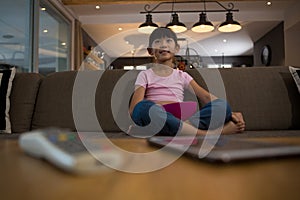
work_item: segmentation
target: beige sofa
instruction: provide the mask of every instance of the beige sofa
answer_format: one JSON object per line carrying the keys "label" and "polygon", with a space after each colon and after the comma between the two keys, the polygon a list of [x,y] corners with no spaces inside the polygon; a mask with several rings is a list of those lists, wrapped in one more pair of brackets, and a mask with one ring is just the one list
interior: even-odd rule
{"label": "beige sofa", "polygon": [[[72,71],[55,73],[44,77],[38,74],[30,73],[17,73],[14,80],[12,90],[10,115],[13,133],[21,133],[35,129],[49,127],[58,127],[81,131],[104,131],[111,137],[129,137],[124,134],[130,122],[127,111],[129,100],[133,91],[135,79],[139,71],[111,70],[104,71],[90,71],[78,72]],[[287,67],[252,67],[248,68],[212,69],[187,70],[197,82],[214,94],[228,100],[233,110],[242,112],[246,122],[246,131],[242,134],[238,134],[238,137],[263,136],[300,135],[300,96],[293,79]],[[186,99],[194,98],[192,94],[187,93]]]}

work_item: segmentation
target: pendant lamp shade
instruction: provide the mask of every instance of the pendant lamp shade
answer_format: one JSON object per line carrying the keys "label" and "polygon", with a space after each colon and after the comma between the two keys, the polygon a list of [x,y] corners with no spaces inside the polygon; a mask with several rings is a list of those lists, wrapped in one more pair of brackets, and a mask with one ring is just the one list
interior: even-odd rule
{"label": "pendant lamp shade", "polygon": [[198,16],[200,16],[200,18],[198,22],[194,24],[191,30],[194,32],[201,33],[210,32],[214,30],[214,28],[213,24],[209,21],[207,21],[207,18],[205,13],[202,13]]}
{"label": "pendant lamp shade", "polygon": [[169,28],[172,30],[176,33],[180,33],[186,31],[187,29],[185,25],[179,21],[179,19],[178,14],[174,13],[173,15],[172,13],[172,21],[165,26]]}
{"label": "pendant lamp shade", "polygon": [[232,13],[228,12],[226,15],[226,21],[221,24],[220,25],[218,29],[221,32],[233,32],[238,31],[242,28],[241,26],[238,22],[233,20],[233,16]]}
{"label": "pendant lamp shade", "polygon": [[153,23],[152,19],[152,15],[151,14],[147,14],[146,17],[146,21],[142,24],[139,26],[138,30],[139,32],[148,34],[152,33],[152,31],[156,29],[158,26],[157,24]]}

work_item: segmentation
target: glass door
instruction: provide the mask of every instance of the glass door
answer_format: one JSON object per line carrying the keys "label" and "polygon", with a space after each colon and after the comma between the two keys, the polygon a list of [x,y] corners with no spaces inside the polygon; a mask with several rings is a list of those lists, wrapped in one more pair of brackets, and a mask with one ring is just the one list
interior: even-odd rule
{"label": "glass door", "polygon": [[54,5],[45,0],[41,0],[39,10],[39,28],[38,35],[39,33],[38,48],[38,72],[45,75],[53,72],[70,70],[71,51],[71,40],[72,22],[62,15]]}

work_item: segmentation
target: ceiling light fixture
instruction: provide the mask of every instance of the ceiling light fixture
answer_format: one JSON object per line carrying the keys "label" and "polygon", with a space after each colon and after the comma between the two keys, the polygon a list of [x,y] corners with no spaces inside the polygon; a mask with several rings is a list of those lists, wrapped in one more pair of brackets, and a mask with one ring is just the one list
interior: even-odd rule
{"label": "ceiling light fixture", "polygon": [[171,29],[176,33],[180,33],[186,31],[187,29],[185,25],[181,22],[179,21],[179,17],[177,13],[173,13],[175,14],[172,14],[172,21],[165,26]]}
{"label": "ceiling light fixture", "polygon": [[[199,13],[199,21],[193,25],[191,31],[199,33],[209,32],[214,30],[214,26],[211,22],[207,20],[207,12],[226,12],[226,21],[221,24],[218,29],[221,32],[234,32],[239,30],[243,27],[238,22],[233,20],[233,16],[232,12],[237,12],[240,10],[234,9],[234,3],[228,3],[227,7],[223,5],[217,1],[207,1],[203,0],[199,1],[189,1],[175,2],[175,0],[171,2],[161,2],[156,5],[151,9],[151,5],[147,4],[143,7],[145,11],[140,12],[141,15],[147,13],[146,18],[146,22],[140,25],[138,29],[139,32],[147,33],[151,33],[155,29],[158,27],[157,24],[153,23],[151,14],[156,13],[172,13],[172,21],[165,26],[171,28],[174,32],[178,33],[183,32],[187,30],[186,26],[181,22],[180,23],[178,13],[195,13],[195,12]],[[203,10],[174,10],[174,4],[203,4]],[[223,9],[206,9],[206,3],[216,4]],[[172,4],[172,8],[170,12],[170,10],[160,10],[159,7],[166,4]],[[196,7],[192,5],[188,7]]]}
{"label": "ceiling light fixture", "polygon": [[204,0],[204,12],[201,12],[200,16],[199,14],[200,19],[199,17],[199,22],[195,23],[192,28],[191,30],[194,32],[202,33],[209,32],[213,31],[214,29],[214,28],[213,24],[209,21],[207,20],[206,11],[206,4]]}
{"label": "ceiling light fixture", "polygon": [[205,13],[203,13],[199,14],[200,18],[199,17],[199,22],[195,23],[192,28],[191,30],[194,32],[202,33],[209,32],[213,31],[214,29],[214,28],[213,24],[209,21],[207,21],[207,17]]}
{"label": "ceiling light fixture", "polygon": [[148,13],[146,16],[146,21],[142,24],[139,26],[138,31],[142,33],[146,33],[149,34],[155,29],[159,26],[158,25],[152,22],[152,15]]}
{"label": "ceiling light fixture", "polygon": [[179,21],[179,17],[177,13],[175,12],[174,11],[175,0],[173,0],[172,5],[172,18],[171,22],[166,25],[166,27],[170,28],[172,30],[176,33],[180,33],[186,31],[187,29],[185,25],[184,23],[183,25],[183,23]]}
{"label": "ceiling light fixture", "polygon": [[231,12],[228,12],[226,15],[226,21],[220,24],[219,28],[217,29],[221,32],[234,32],[238,31],[242,28],[240,24],[236,21],[233,20],[233,16]]}

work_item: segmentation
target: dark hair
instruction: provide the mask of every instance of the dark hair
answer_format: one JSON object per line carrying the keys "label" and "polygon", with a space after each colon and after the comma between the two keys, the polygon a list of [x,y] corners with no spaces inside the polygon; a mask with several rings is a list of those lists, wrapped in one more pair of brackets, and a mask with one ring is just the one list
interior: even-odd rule
{"label": "dark hair", "polygon": [[172,38],[175,42],[176,46],[178,44],[177,41],[177,37],[175,33],[170,29],[166,27],[158,27],[160,28],[156,28],[151,34],[149,38],[149,43],[148,48],[151,48],[152,46],[152,44],[155,39],[159,39],[165,37]]}

